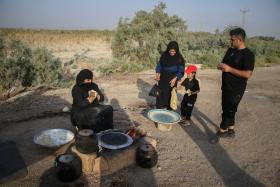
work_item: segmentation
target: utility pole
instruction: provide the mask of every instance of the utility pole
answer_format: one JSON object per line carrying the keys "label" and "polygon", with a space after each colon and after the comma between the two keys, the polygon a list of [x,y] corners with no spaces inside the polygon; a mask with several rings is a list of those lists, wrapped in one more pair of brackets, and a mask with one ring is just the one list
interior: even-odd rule
{"label": "utility pole", "polygon": [[248,12],[249,12],[249,8],[248,11],[247,10],[246,12],[244,7],[244,11],[239,10],[244,13],[243,20],[243,28],[244,30],[245,18],[245,13]]}
{"label": "utility pole", "polygon": [[201,23],[201,33],[202,31],[202,21]]}

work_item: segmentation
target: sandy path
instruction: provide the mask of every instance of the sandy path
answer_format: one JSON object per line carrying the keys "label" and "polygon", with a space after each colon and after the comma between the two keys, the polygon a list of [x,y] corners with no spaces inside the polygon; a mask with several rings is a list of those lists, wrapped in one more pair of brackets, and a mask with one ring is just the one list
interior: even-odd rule
{"label": "sandy path", "polygon": [[[280,160],[279,125],[280,99],[279,94],[280,66],[256,68],[248,83],[247,90],[239,106],[236,118],[236,136],[235,140],[222,139],[220,143],[213,145],[208,142],[219,127],[221,119],[220,91],[221,83],[221,73],[217,70],[199,70],[197,76],[202,80],[202,88],[193,112],[191,125],[186,127],[175,123],[170,131],[160,131],[147,117],[147,113],[155,104],[155,98],[148,96],[148,92],[154,83],[154,69],[136,74],[118,74],[94,80],[99,86],[106,97],[107,104],[111,104],[114,108],[114,120],[115,128],[127,128],[133,123],[147,130],[153,138],[158,140],[157,149],[159,156],[158,165],[151,169],[144,169],[137,166],[131,166],[123,169],[114,174],[102,177],[94,175],[84,175],[73,183],[60,183],[56,178],[53,171],[53,163],[56,156],[65,152],[70,144],[56,151],[43,148],[34,144],[32,140],[35,134],[43,130],[53,128],[63,128],[75,131],[67,115],[56,116],[55,113],[59,113],[65,105],[71,107],[71,89],[65,89],[43,92],[34,92],[20,95],[18,99],[14,98],[9,104],[1,105],[0,112],[0,143],[10,140],[15,141],[18,148],[27,166],[28,174],[25,179],[15,181],[1,186],[237,186],[280,186]],[[183,91],[178,91],[178,99],[182,99]],[[109,180],[113,181],[105,184]]]}

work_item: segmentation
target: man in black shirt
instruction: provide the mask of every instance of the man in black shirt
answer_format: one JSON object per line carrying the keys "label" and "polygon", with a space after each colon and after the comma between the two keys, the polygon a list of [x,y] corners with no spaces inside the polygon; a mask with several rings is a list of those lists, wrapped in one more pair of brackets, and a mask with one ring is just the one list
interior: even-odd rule
{"label": "man in black shirt", "polygon": [[226,53],[223,60],[217,67],[218,69],[222,71],[222,111],[223,109],[222,117],[222,121],[220,125],[220,129],[213,138],[210,142],[215,143],[219,142],[220,138],[223,137],[234,138],[235,136],[234,126],[235,122],[235,113],[237,112],[237,108],[241,100],[246,88],[248,78],[250,78],[252,74],[254,67],[255,60],[254,55],[250,50],[246,47],[244,42],[246,34],[244,30],[240,28],[238,28],[231,31],[230,32],[231,39],[230,40],[231,46]]}

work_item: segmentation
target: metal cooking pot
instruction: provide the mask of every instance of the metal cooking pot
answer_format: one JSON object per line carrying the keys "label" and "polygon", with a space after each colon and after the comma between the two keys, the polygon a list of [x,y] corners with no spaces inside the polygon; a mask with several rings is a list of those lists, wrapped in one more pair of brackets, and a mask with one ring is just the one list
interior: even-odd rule
{"label": "metal cooking pot", "polygon": [[139,147],[138,148],[136,154],[136,158],[137,164],[141,167],[146,168],[150,168],[154,167],[157,163],[158,159],[158,154],[156,149],[150,144],[145,144]]}
{"label": "metal cooking pot", "polygon": [[71,182],[77,179],[81,176],[82,172],[82,164],[80,159],[74,157],[73,155],[69,154],[61,154],[63,155],[59,155],[55,160],[55,163],[54,163],[56,170],[57,178],[62,182]]}
{"label": "metal cooking pot", "polygon": [[89,154],[94,152],[98,152],[98,138],[94,132],[90,129],[84,129],[80,131],[75,135],[76,147],[77,151],[84,154]]}

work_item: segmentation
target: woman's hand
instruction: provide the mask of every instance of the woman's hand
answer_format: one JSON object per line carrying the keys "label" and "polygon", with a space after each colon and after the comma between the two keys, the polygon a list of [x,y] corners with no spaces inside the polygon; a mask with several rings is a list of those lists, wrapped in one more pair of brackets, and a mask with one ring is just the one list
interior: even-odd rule
{"label": "woman's hand", "polygon": [[175,78],[174,78],[169,82],[171,87],[173,87],[175,84],[177,79]]}
{"label": "woman's hand", "polygon": [[159,82],[160,78],[160,73],[156,73],[156,78]]}

